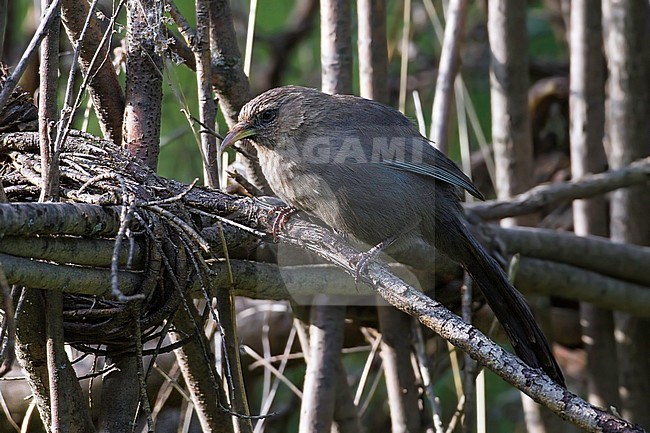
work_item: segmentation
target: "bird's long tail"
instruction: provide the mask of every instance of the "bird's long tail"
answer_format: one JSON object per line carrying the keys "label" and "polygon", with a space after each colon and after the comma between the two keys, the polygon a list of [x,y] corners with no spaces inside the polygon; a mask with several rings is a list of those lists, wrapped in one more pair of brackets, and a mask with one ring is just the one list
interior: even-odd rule
{"label": "bird's long tail", "polygon": [[[447,214],[444,222],[436,224],[436,247],[445,253],[453,260],[463,265],[474,281],[479,287],[496,317],[502,325],[511,341],[514,349],[518,356],[528,365],[535,368],[541,368],[560,385],[565,386],[563,375],[553,355],[546,338],[537,324],[531,311],[523,297],[511,284],[502,268],[483,248],[458,218]],[[458,235],[464,236],[468,242],[459,242]]]}

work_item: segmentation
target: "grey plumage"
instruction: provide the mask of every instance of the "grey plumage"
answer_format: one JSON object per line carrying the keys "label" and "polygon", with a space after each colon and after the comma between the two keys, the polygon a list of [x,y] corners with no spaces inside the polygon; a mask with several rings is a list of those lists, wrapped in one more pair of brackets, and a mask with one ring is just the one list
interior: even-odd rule
{"label": "grey plumage", "polygon": [[349,95],[327,95],[316,90],[293,86],[287,86],[267,91],[244,106],[239,114],[239,121],[223,142],[224,147],[239,139],[249,139],[256,147],[262,170],[274,192],[289,205],[314,215],[336,231],[367,246],[372,246],[392,237],[398,237],[386,252],[398,261],[416,266],[432,266],[437,249],[464,266],[479,287],[510,338],[517,354],[530,366],[543,368],[557,383],[564,384],[562,374],[541,331],[537,325],[524,299],[512,286],[501,268],[478,243],[463,224],[458,187],[463,188],[480,199],[482,195],[456,165],[433,147],[401,113],[380,103]]}

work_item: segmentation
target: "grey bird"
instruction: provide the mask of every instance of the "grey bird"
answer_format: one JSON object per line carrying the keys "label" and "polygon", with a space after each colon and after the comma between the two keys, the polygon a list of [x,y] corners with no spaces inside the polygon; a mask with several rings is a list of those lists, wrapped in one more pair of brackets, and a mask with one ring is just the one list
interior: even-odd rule
{"label": "grey bird", "polygon": [[478,286],[509,337],[518,356],[531,367],[542,369],[558,383],[564,386],[564,378],[548,344],[523,297],[511,284],[501,267],[482,247],[463,224],[464,217],[460,202],[459,187],[478,198],[484,198],[463,172],[419,133],[413,124],[397,110],[377,102],[350,95],[332,95],[304,87],[287,86],[269,90],[250,101],[240,111],[238,121],[222,142],[222,150],[240,140],[249,140],[256,148],[261,168],[273,192],[289,206],[316,216],[336,232],[359,245],[368,247],[383,245],[385,253],[400,262],[418,267],[433,266],[438,251],[464,267]]}

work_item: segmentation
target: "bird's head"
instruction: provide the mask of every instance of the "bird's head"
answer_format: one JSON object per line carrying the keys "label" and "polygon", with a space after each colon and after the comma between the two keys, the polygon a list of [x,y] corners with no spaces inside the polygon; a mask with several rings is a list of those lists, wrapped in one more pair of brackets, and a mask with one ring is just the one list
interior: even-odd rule
{"label": "bird's head", "polygon": [[236,142],[245,139],[250,141],[260,149],[265,149],[281,151],[280,147],[293,137],[309,115],[309,107],[315,104],[321,93],[313,89],[295,86],[286,86],[269,90],[248,102],[240,111],[237,124],[233,126],[223,141],[221,147],[222,151]]}

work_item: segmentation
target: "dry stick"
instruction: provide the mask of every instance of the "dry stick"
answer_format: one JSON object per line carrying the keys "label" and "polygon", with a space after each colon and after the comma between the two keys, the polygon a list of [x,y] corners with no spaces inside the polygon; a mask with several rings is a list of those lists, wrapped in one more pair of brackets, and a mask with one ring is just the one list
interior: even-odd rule
{"label": "dry stick", "polygon": [[403,24],[401,44],[400,80],[399,95],[399,110],[403,113],[405,113],[406,98],[407,90],[409,46],[410,36],[411,14],[411,0],[405,0],[403,5],[404,9],[403,14]]}
{"label": "dry stick", "polygon": [[391,432],[408,432],[417,431],[422,424],[418,401],[419,397],[414,373],[411,361],[411,318],[390,306],[378,306],[377,311],[382,338],[380,355],[383,361],[391,420]]}
{"label": "dry stick", "polygon": [[[39,76],[40,80],[39,101],[39,137],[41,172],[41,192],[39,201],[58,201],[59,182],[58,157],[54,150],[56,123],[58,117],[57,100],[59,37],[60,18],[58,9],[52,21],[52,26],[43,39],[41,46]],[[41,292],[31,289],[24,289],[29,302],[43,295],[45,302],[46,355],[48,371],[50,402],[50,423],[46,428],[50,431],[57,432],[61,430],[67,430],[71,427],[68,410],[68,402],[64,397],[70,390],[65,389],[65,381],[61,380],[60,375],[66,375],[65,367],[69,367],[69,361],[65,355],[62,312],[63,304],[63,294],[59,292]],[[40,5],[44,10],[47,5],[47,0],[43,0]]]}
{"label": "dry stick", "polygon": [[46,35],[55,18],[58,14],[58,9],[60,0],[53,0],[47,9],[36,31],[14,71],[7,79],[0,93],[0,110],[4,107],[9,98],[19,81],[36,51],[42,40]]}
{"label": "dry stick", "polygon": [[425,342],[421,327],[419,322],[414,320],[412,324],[413,333],[415,337],[415,352],[420,370],[420,374],[427,399],[429,403],[433,417],[433,426],[436,433],[444,433],[444,429],[442,423],[442,411],[437,397],[434,390],[431,372],[432,372],[431,360],[426,351]]}
{"label": "dry stick", "polygon": [[0,52],[4,52],[5,33],[7,24],[8,12],[8,0],[0,0]]}
{"label": "dry stick", "polygon": [[[518,277],[516,283],[521,290],[528,293],[544,294],[552,296],[589,302],[601,308],[614,310],[642,318],[650,318],[650,311],[648,307],[650,303],[650,287],[623,282],[588,271],[582,270],[566,264],[529,258],[522,258]],[[599,290],[594,290],[595,286]]]}
{"label": "dry stick", "polygon": [[[494,162],[491,153],[490,147],[483,132],[475,107],[462,76],[458,75],[456,81],[460,81],[460,87],[462,87],[463,98],[466,102],[463,109],[466,109],[469,120],[479,145],[479,147],[486,164],[489,177],[493,185],[495,184],[495,173]],[[435,33],[439,41],[443,41],[444,37],[444,32],[442,24],[439,18],[432,0],[424,0],[423,3],[425,10],[434,28]]]}
{"label": "dry stick", "polygon": [[[147,391],[147,387],[143,364],[143,356],[142,333],[140,317],[141,305],[137,305],[133,307],[133,315],[135,328],[134,332],[135,350],[136,354],[135,358],[135,362],[137,369],[138,386],[140,399],[139,404],[143,410],[147,421],[147,431],[150,433],[154,433],[154,425]],[[136,420],[134,418],[134,425],[136,424]],[[154,358],[152,362],[156,359]]]}
{"label": "dry stick", "polygon": [[[199,106],[199,115],[200,123],[213,129],[216,121],[216,108],[212,93],[212,76],[210,42],[209,38],[210,18],[207,0],[195,0],[197,26],[193,49],[196,61],[197,83]],[[201,131],[201,145],[202,151],[205,184],[215,189],[219,189],[218,150],[215,136],[203,127]]]}
{"label": "dry stick", "polygon": [[562,202],[592,197],[618,189],[645,182],[650,180],[650,157],[635,161],[625,167],[597,174],[587,175],[580,179],[567,182],[536,186],[528,191],[506,200],[492,200],[480,203],[473,203],[465,206],[470,216],[475,216],[485,220],[493,220],[533,213]]}
{"label": "dry stick", "polygon": [[[485,413],[479,413],[476,409],[475,404],[482,396],[476,395],[477,389],[476,379],[477,364],[465,351],[464,356],[463,393],[465,398],[464,413],[463,431],[470,433],[476,430],[477,422],[477,417],[485,416]],[[465,322],[471,324],[473,315],[472,306],[473,290],[471,277],[465,272],[463,285],[461,289],[462,317]]]}
{"label": "dry stick", "polygon": [[[589,404],[555,383],[541,370],[531,368],[517,357],[498,346],[477,329],[466,323],[439,303],[393,276],[385,266],[372,262],[361,274],[362,281],[369,284],[387,301],[401,310],[417,318],[422,323],[507,381],[561,417],[588,431],[599,432],[612,432],[616,431],[643,432],[643,429]],[[350,264],[351,258],[356,257],[357,251],[332,238],[326,230],[314,227],[301,221],[296,220],[289,223],[286,228],[288,234],[280,236],[281,241],[308,249],[342,268],[347,274],[354,276],[358,270]]]}
{"label": "dry stick", "polygon": [[245,49],[245,56],[243,69],[245,74],[250,77],[252,57],[254,37],[255,33],[255,25],[257,12],[257,0],[250,0],[250,8],[248,18],[247,31]]}
{"label": "dry stick", "polygon": [[222,335],[222,340],[226,357],[226,365],[229,370],[227,375],[231,382],[231,405],[234,411],[242,416],[237,418],[236,430],[240,432],[252,432],[253,428],[251,422],[249,405],[243,377],[242,364],[240,355],[234,299],[234,280],[229,258],[227,243],[224,236],[222,224],[218,222],[218,230],[228,272],[228,289],[221,288],[216,291],[217,310],[219,315],[218,320],[215,316],[215,322],[219,325]]}
{"label": "dry stick", "polygon": [[448,5],[445,30],[436,84],[436,89],[432,109],[432,120],[429,137],[443,153],[448,153],[449,135],[448,130],[454,81],[458,72],[460,60],[460,48],[465,27],[465,19],[467,12],[468,0],[452,0]]}
{"label": "dry stick", "polygon": [[214,368],[214,359],[210,354],[209,361],[205,359],[206,351],[209,351],[209,343],[202,332],[200,327],[196,329],[197,324],[202,322],[192,303],[188,303],[185,310],[179,311],[174,319],[175,331],[169,334],[172,341],[180,341],[184,335],[191,335],[196,332],[197,338],[191,340],[180,348],[175,350],[179,365],[189,389],[194,405],[198,408],[197,413],[202,426],[205,431],[212,431],[220,433],[234,433],[231,415],[217,407],[219,402],[225,403],[226,398],[220,383],[220,378]]}

